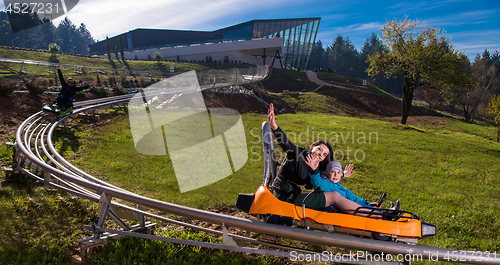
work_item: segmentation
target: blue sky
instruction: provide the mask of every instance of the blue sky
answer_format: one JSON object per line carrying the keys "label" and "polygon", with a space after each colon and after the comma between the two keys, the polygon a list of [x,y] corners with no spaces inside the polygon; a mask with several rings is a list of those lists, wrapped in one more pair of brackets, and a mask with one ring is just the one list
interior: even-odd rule
{"label": "blue sky", "polygon": [[[218,0],[214,1],[200,0],[143,0],[139,1],[123,0],[80,0],[77,6],[65,15],[75,24],[85,23],[94,38],[100,40],[137,28],[152,28],[190,30],[205,30],[210,31],[255,19],[293,18],[308,17],[322,17],[316,40],[321,40],[324,45],[330,45],[338,34],[351,39],[356,48],[360,50],[366,39],[373,33],[380,34],[380,29],[386,21],[395,19],[402,20],[406,15],[411,19],[419,19],[422,23],[445,30],[447,35],[458,50],[464,51],[471,59],[486,49],[491,51],[500,50],[500,0],[448,0],[426,1],[382,1],[352,0],[348,1],[300,0]],[[57,18],[54,23],[58,24],[61,18]]]}

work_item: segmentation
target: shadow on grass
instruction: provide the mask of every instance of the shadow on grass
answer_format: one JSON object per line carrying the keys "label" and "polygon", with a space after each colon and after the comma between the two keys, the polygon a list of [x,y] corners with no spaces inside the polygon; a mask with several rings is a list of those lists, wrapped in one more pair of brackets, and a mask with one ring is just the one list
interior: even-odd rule
{"label": "shadow on grass", "polygon": [[391,128],[393,129],[404,130],[413,130],[422,133],[426,133],[425,131],[409,125],[395,124],[391,124]]}
{"label": "shadow on grass", "polygon": [[[271,264],[280,264],[279,259],[273,257],[259,256],[250,256],[245,254],[204,248],[181,245],[158,241],[147,240],[135,238],[126,238],[112,243],[101,249],[90,259],[90,263],[95,264],[191,264]],[[192,238],[191,233],[185,233],[178,235],[184,239],[193,240],[204,240],[200,238]]]}

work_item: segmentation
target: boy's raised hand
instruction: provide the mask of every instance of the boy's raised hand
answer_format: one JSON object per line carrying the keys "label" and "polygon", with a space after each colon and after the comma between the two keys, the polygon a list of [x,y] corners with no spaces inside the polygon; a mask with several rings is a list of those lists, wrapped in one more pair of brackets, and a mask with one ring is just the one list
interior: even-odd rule
{"label": "boy's raised hand", "polygon": [[349,164],[349,165],[345,167],[345,169],[343,173],[344,173],[344,177],[348,178],[352,176],[356,172],[352,171],[354,167],[354,165],[353,164]]}

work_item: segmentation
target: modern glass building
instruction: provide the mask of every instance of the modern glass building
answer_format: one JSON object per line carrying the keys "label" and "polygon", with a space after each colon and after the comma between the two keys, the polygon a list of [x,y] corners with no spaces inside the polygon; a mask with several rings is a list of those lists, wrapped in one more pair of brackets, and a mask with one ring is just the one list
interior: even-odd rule
{"label": "modern glass building", "polygon": [[[300,70],[307,69],[313,45],[315,41],[320,21],[320,18],[297,18],[295,19],[282,19],[254,20],[210,32],[206,31],[158,30],[160,29],[137,29],[109,38],[111,50],[115,47],[120,47],[120,38],[123,48],[127,51],[144,50],[157,48],[195,46],[218,43],[259,40],[273,38],[283,38],[283,50],[281,55],[283,62],[283,67]],[[107,52],[106,41],[100,41],[90,46],[91,54],[104,54]],[[266,52],[268,56],[273,57],[276,53],[272,52]]]}
{"label": "modern glass building", "polygon": [[248,40],[262,39],[280,37],[284,39],[283,61],[285,67],[305,70],[308,65],[312,49],[317,33],[320,21],[320,18],[303,18],[299,19],[281,19],[259,20],[254,20],[219,30],[223,33],[223,38],[225,41],[232,40],[239,40],[243,39]]}

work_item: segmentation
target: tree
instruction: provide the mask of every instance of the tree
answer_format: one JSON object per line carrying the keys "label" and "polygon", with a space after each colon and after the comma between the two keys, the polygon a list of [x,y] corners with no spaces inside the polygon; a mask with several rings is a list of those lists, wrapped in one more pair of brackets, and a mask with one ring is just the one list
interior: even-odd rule
{"label": "tree", "polygon": [[119,39],[120,49],[120,54],[123,61],[125,61],[125,57],[123,43],[121,35]]}
{"label": "tree", "polygon": [[309,65],[309,69],[320,68],[325,68],[328,66],[326,62],[325,54],[325,50],[321,41],[322,40],[318,40],[318,41],[314,43],[312,48]]}
{"label": "tree", "polygon": [[418,20],[410,20],[406,18],[401,21],[393,20],[386,23],[381,30],[383,42],[386,49],[373,56],[369,56],[370,66],[368,70],[369,75],[373,76],[383,72],[387,78],[392,77],[399,73],[403,73],[404,81],[402,87],[402,116],[401,123],[406,124],[410,111],[415,89],[419,87],[423,87],[431,89],[442,89],[445,85],[452,86],[467,86],[470,82],[470,76],[463,71],[464,59],[463,53],[454,50],[451,44],[449,44],[444,35],[439,29],[428,26],[418,26]]}
{"label": "tree", "polygon": [[46,18],[45,18],[41,21],[45,22],[43,24],[37,27],[35,27],[35,30],[38,31],[35,38],[36,39],[34,44],[35,44],[33,48],[40,49],[45,49],[49,45],[54,42],[54,34],[55,30],[54,26],[50,20]]}
{"label": "tree", "polygon": [[489,113],[494,115],[496,117],[494,118],[498,129],[497,132],[497,142],[500,143],[500,96],[496,96],[492,97],[490,102],[488,106],[488,111]]}
{"label": "tree", "polygon": [[425,100],[428,104],[429,105],[429,109],[434,110],[436,110],[439,102],[442,98],[438,90],[426,88],[425,87],[422,91],[422,93],[424,96]]}
{"label": "tree", "polygon": [[326,52],[328,53],[329,66],[333,67],[337,72],[339,74],[345,76],[355,76],[362,71],[359,62],[359,54],[352,43],[349,37],[343,37],[342,35],[338,35],[331,46],[328,47]]}
{"label": "tree", "polygon": [[109,39],[110,38],[106,37],[106,42],[107,54],[108,60],[113,69],[116,69],[116,66],[113,60],[112,61],[110,46]]}
{"label": "tree", "polygon": [[110,48],[109,39],[107,35],[106,40],[107,56],[109,61],[112,61]]}
{"label": "tree", "polygon": [[8,12],[8,19],[11,26],[12,32],[17,33],[37,26],[43,23],[39,17],[37,12],[33,12],[33,9],[29,4],[25,10],[24,8],[21,10],[16,12],[14,8],[10,11],[6,9]]}
{"label": "tree", "polygon": [[157,50],[157,52],[155,52],[154,56],[154,60],[158,62],[160,62],[162,58],[161,52],[160,54]]}
{"label": "tree", "polygon": [[362,47],[359,55],[359,59],[362,71],[357,76],[364,79],[366,78],[371,84],[376,86],[380,88],[393,95],[400,96],[400,84],[403,80],[402,74],[398,74],[393,78],[389,79],[385,78],[383,73],[369,77],[366,70],[370,65],[368,59],[369,56],[372,56],[380,52],[384,51],[385,48],[379,37],[373,32],[369,39],[368,37]]}
{"label": "tree", "polygon": [[474,78],[474,82],[472,87],[468,89],[458,89],[457,92],[458,96],[457,96],[459,104],[462,106],[464,113],[464,119],[467,121],[473,120],[474,114],[478,107],[488,99],[492,93],[500,84],[496,67],[491,62],[489,52],[485,52],[482,57],[478,54],[475,59],[474,63],[470,66],[470,70]]}
{"label": "tree", "polygon": [[455,109],[458,103],[458,97],[457,93],[455,93],[454,89],[449,87],[446,87],[440,91],[440,93],[441,95],[448,105],[448,106],[450,109],[451,115],[453,115],[455,111]]}
{"label": "tree", "polygon": [[51,54],[51,56],[49,58],[49,62],[58,63],[59,61],[57,57],[57,54],[60,50],[60,46],[54,43],[50,43],[48,47],[48,49]]}
{"label": "tree", "polygon": [[60,46],[62,51],[65,52],[75,52],[76,46],[78,39],[76,31],[76,26],[70,21],[68,17],[64,17],[66,18],[60,22],[56,30],[57,40],[57,42]]}
{"label": "tree", "polygon": [[91,34],[86,27],[84,23],[81,23],[77,30],[75,35],[77,39],[75,44],[76,46],[76,52],[80,54],[89,54],[89,45],[96,43]]}
{"label": "tree", "polygon": [[0,36],[2,36],[2,38],[0,38],[0,45],[7,46],[11,46],[12,44],[11,40],[13,32],[12,33],[10,22],[7,15],[5,11],[0,11]]}

